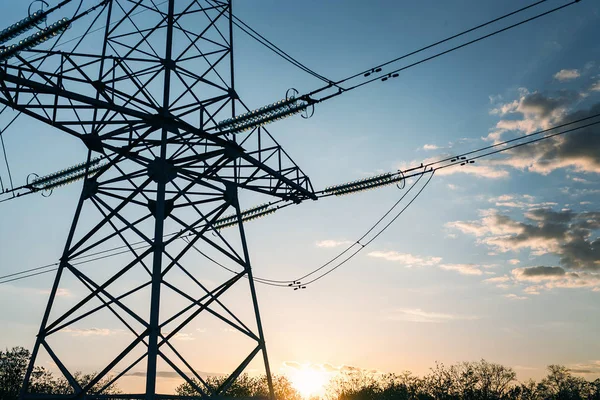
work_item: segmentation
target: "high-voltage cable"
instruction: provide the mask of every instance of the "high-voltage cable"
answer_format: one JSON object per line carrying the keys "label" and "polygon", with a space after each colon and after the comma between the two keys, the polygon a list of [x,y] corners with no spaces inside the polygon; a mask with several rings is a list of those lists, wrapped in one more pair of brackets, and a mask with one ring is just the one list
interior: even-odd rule
{"label": "high-voltage cable", "polygon": [[[262,107],[251,112],[252,118],[248,119],[248,113],[220,122],[216,127],[224,133],[236,133],[254,128],[292,115],[302,111],[311,105],[319,103],[368,84],[379,80],[384,81],[398,77],[400,72],[481,41],[501,33],[520,26],[563,9],[581,1],[582,0],[574,0],[570,2],[512,24],[435,54],[389,72],[384,72],[383,67],[403,59],[439,45],[502,20],[511,16],[518,14],[543,3],[548,0],[542,0],[499,17],[409,53],[372,68],[336,82],[331,82],[327,85],[297,98],[295,105],[287,108],[281,108],[274,112],[273,108],[278,102]],[[342,83],[360,76],[369,77],[373,74],[380,74],[375,77],[349,87],[343,88],[338,85]],[[337,92],[318,98],[314,96],[335,86],[338,88]],[[297,105],[300,100],[304,101],[301,105]]]}
{"label": "high-voltage cable", "polygon": [[[546,11],[499,29],[466,42],[417,61],[400,68],[384,72],[382,66],[388,65],[423,51],[437,46],[448,41],[496,22],[508,17],[520,13],[545,1],[539,1],[531,5],[515,11],[442,40],[379,65],[360,73],[348,77],[336,82],[336,87],[340,82],[344,82],[362,75],[371,79],[365,81],[346,88],[339,88],[337,92],[317,99],[312,99],[317,103],[321,102],[379,80],[384,81],[398,77],[400,72],[416,66],[444,55],[458,50],[486,39],[559,11],[580,2],[582,0],[573,0],[573,1]],[[311,92],[304,96],[312,98],[316,94],[331,88],[334,85],[328,85]],[[370,78],[371,74],[379,74],[377,77]]]}
{"label": "high-voltage cable", "polygon": [[[255,40],[288,62],[307,73],[327,83],[332,83],[331,80],[319,74],[291,56],[286,52],[266,38],[234,14],[231,14],[233,18],[232,23],[242,31]],[[208,0],[209,3],[214,4],[211,0]]]}
{"label": "high-voltage cable", "polygon": [[[592,120],[600,117],[600,113],[535,132],[524,137],[515,138],[449,157],[445,157],[437,161],[421,165],[416,167],[398,171],[396,176],[402,176],[406,179],[413,177],[420,177],[427,173],[451,167],[466,166],[472,165],[471,161],[507,151],[523,146],[532,144],[577,131],[584,128],[600,125],[600,121],[592,122],[557,132],[538,137],[542,134],[583,122]],[[29,277],[20,275],[58,265],[55,263],[3,276],[0,276],[0,284],[8,282],[1,280],[12,277],[17,277],[17,280]],[[294,286],[301,278],[294,280],[272,280],[264,278],[259,278],[266,282],[277,283],[281,286],[288,286],[291,282]],[[400,199],[366,234],[370,233],[383,218],[387,217],[411,189],[409,188]],[[244,211],[250,215],[265,211],[264,205]],[[121,246],[88,255],[89,257],[125,248],[127,246]],[[328,266],[350,250],[347,249],[324,266]],[[318,193],[320,198],[328,197],[335,194],[327,194],[324,190]],[[182,236],[182,238],[194,236],[193,232]],[[176,232],[165,235],[165,237],[173,236],[179,234]],[[104,258],[110,257],[117,254],[107,254]],[[143,240],[132,245],[145,243]],[[508,144],[512,144],[511,146],[499,148]],[[338,185],[345,186],[349,184]],[[283,205],[278,208],[287,206]]]}
{"label": "high-voltage cable", "polygon": [[541,0],[486,22],[473,27],[451,36],[415,50],[366,70],[357,73],[335,82],[337,85],[360,76],[367,77],[376,72],[381,72],[381,69],[386,66],[424,51],[440,45],[447,42],[495,23],[512,16],[518,14],[542,4],[549,0]]}

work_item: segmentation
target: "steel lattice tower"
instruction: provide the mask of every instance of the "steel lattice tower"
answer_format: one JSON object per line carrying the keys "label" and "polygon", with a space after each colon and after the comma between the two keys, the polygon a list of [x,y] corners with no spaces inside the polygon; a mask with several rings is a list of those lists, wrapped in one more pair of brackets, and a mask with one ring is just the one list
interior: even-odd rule
{"label": "steel lattice tower", "polygon": [[[231,0],[170,0],[159,4],[152,0],[106,0],[96,15],[106,26],[93,45],[71,52],[34,49],[0,65],[0,102],[45,124],[82,140],[88,150],[88,160],[101,155],[105,163],[94,176],[85,179],[25,378],[23,398],[45,398],[27,391],[37,359],[44,351],[68,381],[74,394],[51,398],[108,398],[91,392],[93,387],[110,376],[113,383],[139,367],[146,371],[145,395],[132,395],[126,398],[157,399],[156,377],[160,365],[168,366],[205,397],[219,397],[244,371],[252,360],[261,353],[272,396],[273,391],[264,337],[239,198],[241,191],[292,202],[316,198],[309,180],[265,129],[258,126],[242,134],[217,130],[218,121],[235,116],[242,106],[234,88],[234,75]],[[199,317],[207,315],[218,320],[253,343],[220,388],[207,387],[187,356],[178,350],[177,337]],[[69,357],[64,348],[54,346],[52,338],[102,315],[108,315],[128,335],[127,343],[118,354],[106,355],[106,362],[92,381],[81,386],[64,359]],[[201,280],[206,267],[190,255],[191,246],[202,247],[230,265],[235,272],[212,285]],[[245,291],[252,324],[245,323],[223,300],[235,287]],[[58,301],[61,288],[76,284],[87,293],[65,306]],[[117,245],[125,249],[117,259],[106,262],[100,258],[103,250]],[[225,232],[214,224],[228,215],[234,226]],[[138,282],[133,286],[124,285],[125,280]]]}

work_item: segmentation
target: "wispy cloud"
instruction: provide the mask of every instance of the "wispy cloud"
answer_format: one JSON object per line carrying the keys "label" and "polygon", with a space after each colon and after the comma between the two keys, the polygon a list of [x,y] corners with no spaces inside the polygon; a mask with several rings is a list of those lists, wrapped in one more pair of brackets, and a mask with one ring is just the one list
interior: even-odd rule
{"label": "wispy cloud", "polygon": [[488,165],[475,165],[469,164],[462,167],[447,168],[436,171],[436,175],[441,176],[447,176],[459,174],[463,174],[472,175],[478,177],[493,179],[501,179],[509,177],[509,172],[504,169]]}
{"label": "wispy cloud", "polygon": [[483,280],[485,281],[483,282],[496,284],[499,283],[504,283],[510,281],[511,279],[510,277],[505,275],[505,276],[494,277]]}
{"label": "wispy cloud", "polygon": [[[447,176],[464,174],[491,179],[501,179],[509,177],[509,172],[501,166],[470,164],[460,167],[447,168],[441,169],[436,172],[436,176]],[[409,163],[404,162],[396,165],[399,170],[403,170],[412,167],[421,163],[426,164],[435,162],[440,159],[437,157],[432,157],[421,161],[415,160]],[[447,157],[451,154],[445,154],[439,157]]]}
{"label": "wispy cloud", "polygon": [[355,366],[343,364],[337,366],[330,363],[312,363],[308,362],[288,361],[284,361],[283,364],[283,368],[295,371],[304,370],[309,370],[334,374],[340,373],[344,373],[361,372],[369,374],[375,374],[380,373],[380,371],[371,369],[367,369]]}
{"label": "wispy cloud", "polygon": [[578,69],[562,69],[554,75],[554,78],[562,82],[572,80],[580,77],[581,75]]}
{"label": "wispy cloud", "polygon": [[[73,296],[72,292],[68,289],[64,288],[59,288],[58,290],[57,288],[56,296],[59,297],[71,297]],[[51,293],[51,291],[49,290],[43,290],[39,293],[47,295]]]}
{"label": "wispy cloud", "polygon": [[398,263],[408,268],[413,267],[430,267],[434,266],[447,271],[453,271],[463,275],[484,275],[482,268],[491,268],[490,265],[462,263],[460,264],[442,263],[442,257],[424,256],[419,256],[408,253],[402,253],[394,251],[374,251],[367,254],[371,257],[383,259],[387,261]]}
{"label": "wispy cloud", "polygon": [[472,264],[442,264],[438,267],[445,270],[458,272],[459,274],[466,275],[482,275],[483,272],[478,265]]}
{"label": "wispy cloud", "polygon": [[594,360],[587,363],[570,364],[568,367],[571,372],[577,374],[589,375],[591,374],[596,375],[600,375],[600,360]]}
{"label": "wispy cloud", "polygon": [[512,300],[527,300],[528,298],[528,297],[516,295],[517,294],[510,293],[512,294],[505,294],[504,297],[505,297]]}
{"label": "wispy cloud", "polygon": [[194,341],[195,339],[195,337],[190,333],[177,333],[173,338],[174,340],[183,341]]}
{"label": "wispy cloud", "polygon": [[431,266],[436,265],[440,263],[442,259],[441,257],[421,257],[406,253],[401,253],[394,251],[375,251],[368,253],[368,256],[377,258],[381,258],[386,260],[400,263],[407,267],[414,267]]}
{"label": "wispy cloud", "polygon": [[63,333],[68,333],[72,336],[79,337],[102,336],[108,336],[117,335],[123,333],[124,331],[120,329],[112,330],[113,329],[99,328],[78,329],[76,328],[67,328],[59,331]]}
{"label": "wispy cloud", "polygon": [[432,144],[426,144],[423,146],[423,150],[431,151],[432,150],[437,150],[441,148],[442,147]]}
{"label": "wispy cloud", "polygon": [[476,320],[480,318],[476,316],[431,312],[428,312],[418,308],[416,309],[401,309],[395,310],[387,315],[385,319],[396,321],[402,321],[422,323],[445,323],[455,321]]}
{"label": "wispy cloud", "polygon": [[499,196],[489,198],[488,201],[493,204],[497,207],[514,208],[519,208],[524,209],[529,208],[552,207],[558,204],[555,202],[535,202],[535,197],[530,195],[524,194],[507,194]]}
{"label": "wispy cloud", "polygon": [[336,240],[324,240],[316,242],[316,246],[322,248],[333,248],[341,246],[345,246],[349,245],[353,243],[352,241],[342,240],[340,241]]}

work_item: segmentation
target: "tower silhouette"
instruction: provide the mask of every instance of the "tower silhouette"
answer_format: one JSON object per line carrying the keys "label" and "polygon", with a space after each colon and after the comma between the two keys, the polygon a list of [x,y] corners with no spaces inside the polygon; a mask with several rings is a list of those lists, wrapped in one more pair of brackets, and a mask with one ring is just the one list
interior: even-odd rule
{"label": "tower silhouette", "polygon": [[[72,393],[51,398],[108,398],[101,390],[127,376],[145,376],[145,391],[126,398],[158,399],[157,378],[167,371],[183,379],[203,397],[221,396],[256,358],[263,361],[271,398],[274,394],[243,220],[274,211],[269,204],[249,212],[243,211],[241,193],[269,198],[271,202],[316,199],[310,181],[262,126],[221,124],[245,110],[235,90],[231,1],[205,0],[169,0],[161,3],[151,0],[105,1],[80,17],[104,25],[102,32],[87,35],[73,51],[27,49],[0,66],[0,102],[39,121],[81,140],[88,150],[88,170],[25,377],[22,399],[45,397],[30,393],[30,383],[38,360],[47,359],[54,363],[70,384]],[[241,355],[220,388],[209,385],[199,370],[204,355],[177,348],[209,318],[224,326],[228,333],[243,336],[244,346],[236,344],[226,348],[198,343],[195,347],[218,358],[238,351]],[[92,381],[81,384],[70,365],[83,356],[54,338],[66,333],[82,335],[93,342],[94,336],[114,334],[122,350],[110,355],[107,350],[94,349],[103,361]],[[204,278],[211,262],[227,263],[231,273]],[[104,249],[122,247],[123,253],[107,262],[102,256]],[[189,251],[194,245],[207,257],[201,260]],[[273,106],[294,106],[296,100],[290,98]],[[78,16],[64,23],[77,24]],[[98,323],[110,324],[110,329],[101,328]],[[102,164],[91,163],[101,156]],[[68,290],[71,296],[59,296]]]}

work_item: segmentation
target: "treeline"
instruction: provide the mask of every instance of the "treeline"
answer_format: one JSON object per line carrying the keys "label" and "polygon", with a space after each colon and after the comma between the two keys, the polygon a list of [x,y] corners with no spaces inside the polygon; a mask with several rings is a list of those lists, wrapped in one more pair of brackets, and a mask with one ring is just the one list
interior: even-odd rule
{"label": "treeline", "polygon": [[[447,366],[438,363],[426,376],[418,377],[408,372],[401,374],[376,374],[355,370],[341,374],[330,382],[323,398],[315,397],[311,400],[529,400],[600,400],[600,379],[589,381],[573,375],[565,366],[552,365],[547,368],[547,375],[538,382],[533,381],[519,382],[513,369],[482,360],[478,362],[465,362]],[[0,351],[0,400],[17,400],[30,357],[30,351],[17,347],[10,350]],[[265,376],[253,377],[242,375],[221,396],[232,398],[268,398],[268,386]],[[42,367],[36,367],[32,375],[30,392],[49,394],[73,394],[67,379],[54,377],[51,372]],[[275,376],[273,381],[277,400],[303,400],[285,376]],[[92,390],[93,394],[118,394],[123,393],[114,385],[108,385],[110,377],[95,385]],[[176,387],[176,394],[182,396],[194,396],[199,395],[188,382]],[[85,386],[94,379],[94,374],[77,373],[73,376],[81,386]],[[205,382],[212,388],[219,388],[227,379],[223,377],[208,377]],[[204,386],[199,382],[193,382],[199,386]]]}
{"label": "treeline", "polygon": [[518,383],[514,369],[482,360],[478,362],[464,362],[449,366],[438,364],[424,377],[418,377],[409,373],[376,375],[360,372],[342,375],[329,384],[327,399],[333,400],[505,400],[600,400],[600,379],[590,381],[574,376],[565,366],[551,365],[547,367],[547,376],[538,382],[531,380]]}

